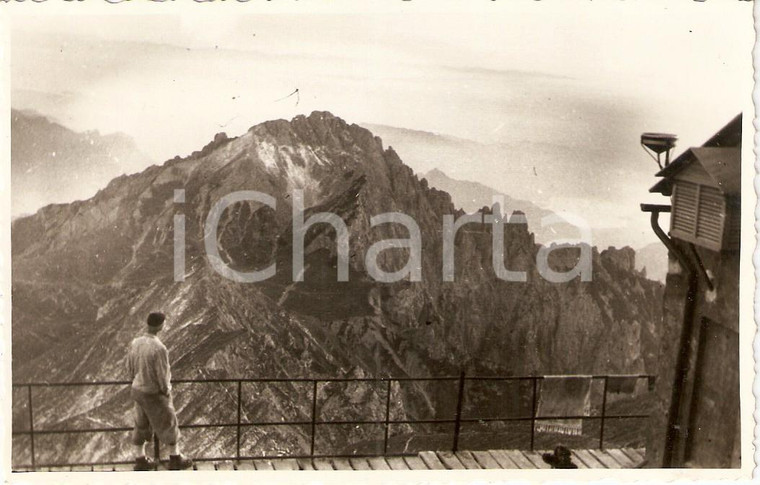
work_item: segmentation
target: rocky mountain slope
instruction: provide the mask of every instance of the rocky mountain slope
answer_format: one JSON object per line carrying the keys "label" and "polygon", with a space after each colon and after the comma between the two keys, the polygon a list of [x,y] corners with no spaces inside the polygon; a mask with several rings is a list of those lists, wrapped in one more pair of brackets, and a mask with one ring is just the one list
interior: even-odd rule
{"label": "rocky mountain slope", "polygon": [[[175,378],[242,377],[433,376],[467,374],[627,373],[647,371],[653,364],[652,344],[658,334],[660,287],[635,270],[632,249],[593,251],[593,280],[550,284],[536,271],[537,244],[525,224],[508,224],[505,230],[507,268],[528,272],[526,283],[500,281],[491,268],[491,225],[470,224],[457,233],[455,281],[441,281],[443,215],[458,214],[448,194],[430,187],[369,131],[324,112],[263,123],[234,139],[221,134],[201,150],[133,175],[118,177],[89,200],[50,206],[13,222],[13,381],[63,381],[123,379],[126,346],[141,329],[146,313],[160,308],[169,315],[163,338],[169,349]],[[35,392],[36,427],[130,426],[126,389],[87,388]],[[407,230],[398,224],[369,225],[371,216],[395,210],[416,220],[422,236],[421,282],[378,283],[368,275],[364,262],[367,249],[376,241],[407,237]],[[276,210],[254,202],[240,202],[223,213],[217,234],[223,260],[235,269],[250,271],[277,262],[276,276],[259,283],[236,283],[215,273],[204,254],[203,225],[212,204],[232,191],[256,190],[276,197]],[[327,225],[317,225],[307,233],[304,282],[292,281],[292,192],[303,189],[307,216],[324,211],[335,213],[347,224],[350,242],[349,282],[337,282],[335,232]],[[245,384],[243,419],[309,419],[311,389],[307,383]],[[182,423],[230,422],[235,414],[235,389],[227,384],[178,385],[175,392]],[[383,413],[384,390],[356,384],[333,383],[320,386],[319,411],[321,418],[368,419]],[[436,383],[393,386],[393,416],[450,416],[453,394]],[[50,459],[101,459],[124,455],[125,434],[49,437]],[[288,453],[308,451],[309,429],[247,427],[244,437],[244,453]],[[186,448],[192,453],[229,454],[235,440],[233,428],[186,430]],[[377,425],[320,430],[317,451],[377,442]],[[173,281],[173,217],[183,213],[186,220],[186,280]],[[392,272],[406,265],[408,249],[396,248],[380,252],[380,268]],[[579,253],[575,248],[552,251],[549,265],[559,272],[573,268]],[[24,428],[24,393],[14,393],[14,428]],[[504,401],[483,401],[480,410],[501,409]],[[185,203],[174,203],[174,190],[185,189]],[[400,426],[391,436],[419,431]],[[16,440],[17,456],[24,456],[24,441]]]}
{"label": "rocky mountain slope", "polygon": [[95,130],[82,133],[75,132],[32,111],[11,109],[12,216],[30,214],[46,204],[68,202],[91,197],[100,188],[104,187],[112,178],[125,173],[132,173],[145,168],[150,164],[148,157],[139,151],[132,139],[120,133],[102,135]]}

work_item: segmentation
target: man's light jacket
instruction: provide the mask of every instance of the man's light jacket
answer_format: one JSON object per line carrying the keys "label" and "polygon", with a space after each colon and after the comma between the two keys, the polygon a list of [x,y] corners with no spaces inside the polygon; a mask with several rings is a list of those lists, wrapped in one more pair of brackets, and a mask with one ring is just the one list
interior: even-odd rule
{"label": "man's light jacket", "polygon": [[161,394],[168,395],[171,391],[171,373],[169,364],[168,351],[164,344],[160,341],[156,335],[148,334],[136,338],[132,341],[127,361],[129,375],[132,379],[132,389],[148,394]]}

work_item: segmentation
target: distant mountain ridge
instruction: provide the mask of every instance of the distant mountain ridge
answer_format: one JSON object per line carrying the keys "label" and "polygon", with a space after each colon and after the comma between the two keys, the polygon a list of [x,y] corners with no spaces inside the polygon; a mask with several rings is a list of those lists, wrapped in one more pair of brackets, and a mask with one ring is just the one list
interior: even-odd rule
{"label": "distant mountain ridge", "polygon": [[582,166],[583,155],[560,145],[547,141],[541,137],[512,144],[498,143],[489,143],[438,133],[371,123],[361,124],[384,140],[408,160],[407,164],[420,174],[438,168],[454,179],[486,181],[478,176],[494,177],[508,181],[511,196],[523,200],[539,201],[552,191],[559,192],[582,177],[578,172],[563,173],[557,159],[558,153],[562,153],[564,165]]}
{"label": "distant mountain ridge", "polygon": [[[486,189],[481,200],[488,198],[489,207],[491,194],[507,194],[512,200],[525,201],[546,211],[560,214],[568,208],[551,205],[558,195],[561,199],[569,194],[573,197],[591,201],[599,194],[568,192],[568,187],[587,187],[584,168],[587,154],[583,151],[543,141],[540,136],[511,145],[496,143],[486,143],[439,133],[368,123],[361,124],[380,137],[396,150],[408,165],[421,177],[436,168],[455,181],[473,181],[465,183],[479,183]],[[645,224],[640,227],[617,226],[613,223],[602,226],[595,220],[588,220],[592,227],[593,245],[600,247],[641,247],[655,240],[654,236]],[[562,237],[578,238],[578,232],[556,226],[546,229],[546,234],[542,234],[540,219],[530,221],[531,230],[536,232],[538,240],[548,241],[555,238],[553,230]],[[454,189],[451,183],[446,184],[451,188],[455,204],[464,208],[471,206],[469,198],[459,199],[456,194],[459,189]],[[490,187],[492,179],[501,183],[498,189]]]}
{"label": "distant mountain ridge", "polygon": [[475,212],[485,207],[491,208],[496,200],[503,200],[502,211],[509,213],[518,210],[525,214],[528,224],[528,229],[536,235],[536,241],[542,244],[547,244],[562,239],[579,238],[579,230],[566,223],[558,223],[542,228],[542,221],[545,217],[554,216],[559,217],[554,213],[526,200],[515,199],[505,194],[477,182],[456,180],[448,176],[442,171],[438,169],[433,169],[421,175],[431,186],[444,191],[451,195],[453,203],[458,207],[469,213]]}
{"label": "distant mountain ridge", "polygon": [[52,203],[72,202],[90,197],[113,178],[122,174],[142,170],[150,164],[150,159],[139,150],[132,139],[121,133],[102,135],[97,131],[75,132],[34,111],[11,109],[11,170],[12,180],[11,191],[12,217],[34,212],[42,206]]}
{"label": "distant mountain ridge", "polygon": [[[456,233],[454,282],[441,280],[443,216],[461,216],[448,194],[422,180],[371,132],[323,111],[311,115],[262,123],[233,139],[222,134],[189,157],[178,157],[135,174],[117,177],[90,199],[45,207],[34,215],[13,221],[13,380],[106,380],[123,378],[126,346],[142,327],[146,313],[159,309],[169,314],[163,338],[170,352],[175,377],[439,376],[456,374],[641,373],[653,365],[658,331],[660,287],[635,270],[632,249],[592,250],[592,282],[551,283],[540,276],[536,263],[539,247],[524,224],[506,224],[504,242],[507,268],[526,272],[526,283],[499,280],[492,269],[492,225],[471,225]],[[123,390],[82,395],[58,390],[35,401],[35,417],[39,426],[129,425],[129,399]],[[379,283],[369,276],[364,257],[375,242],[409,237],[407,229],[397,224],[370,225],[372,216],[388,212],[405,213],[418,224],[422,238],[421,282]],[[204,245],[204,222],[216,201],[237,190],[255,190],[275,197],[276,209],[248,201],[230,206],[219,219],[218,240],[224,262],[239,271],[260,270],[275,261],[276,276],[256,284],[236,283],[217,274],[209,264]],[[335,230],[319,224],[306,234],[304,282],[293,282],[293,190],[303,190],[307,217],[329,211],[345,222],[350,240],[349,282],[337,282]],[[291,383],[247,388],[242,410],[247,418],[274,421],[303,414],[302,403],[310,402],[311,387]],[[381,411],[385,397],[357,385],[325,385],[320,392],[320,418],[358,420]],[[226,386],[184,387],[176,402],[184,423],[227,419],[237,411]],[[443,419],[451,415],[450,395],[434,383],[394,388],[395,415]],[[308,443],[308,430],[277,431],[250,426],[244,437],[244,453],[300,453]],[[128,445],[100,435],[72,437],[54,450],[71,461],[128,455]],[[227,453],[236,437],[225,431],[189,434],[183,445],[189,453]],[[349,451],[355,442],[378,443],[371,429],[340,429],[320,431],[320,447]],[[174,215],[186,217],[185,281],[173,281]],[[379,267],[388,272],[401,269],[409,259],[407,248],[390,248],[378,254]],[[579,256],[573,248],[553,251],[548,263],[556,271],[569,271]],[[518,397],[500,394],[503,398],[480,401],[477,408],[486,413],[521,404]],[[393,433],[399,439],[432,430],[401,427]],[[24,420],[24,406],[14,404],[14,424]],[[185,202],[174,202],[176,189],[185,190]]]}
{"label": "distant mountain ridge", "polygon": [[[556,214],[529,201],[515,199],[492,188],[476,182],[457,180],[450,177],[438,169],[433,169],[422,175],[431,186],[449,193],[454,204],[469,213],[481,210],[484,206],[491,207],[495,198],[504,201],[504,207],[509,214],[516,209],[524,212],[528,221],[528,229],[535,234],[537,242],[545,245],[557,240],[568,239],[577,239],[580,235],[578,229],[571,224],[563,223],[557,223],[542,227],[542,219]],[[650,279],[664,283],[667,270],[667,249],[660,243],[653,243],[636,250],[636,269],[640,271],[646,270],[646,275]],[[606,241],[611,239],[608,233],[615,229],[598,229],[592,228],[592,244],[598,245],[599,240]]]}
{"label": "distant mountain ridge", "polygon": [[644,272],[648,278],[656,281],[665,282],[668,270],[668,250],[662,243],[653,243],[642,248],[636,249],[636,269]]}

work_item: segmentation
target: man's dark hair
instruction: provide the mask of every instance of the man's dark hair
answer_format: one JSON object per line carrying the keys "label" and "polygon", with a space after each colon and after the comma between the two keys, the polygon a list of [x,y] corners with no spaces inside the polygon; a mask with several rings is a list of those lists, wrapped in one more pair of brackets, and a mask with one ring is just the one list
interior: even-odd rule
{"label": "man's dark hair", "polygon": [[147,322],[148,326],[152,327],[156,327],[160,326],[164,323],[165,319],[165,314],[158,312],[153,312],[148,315]]}

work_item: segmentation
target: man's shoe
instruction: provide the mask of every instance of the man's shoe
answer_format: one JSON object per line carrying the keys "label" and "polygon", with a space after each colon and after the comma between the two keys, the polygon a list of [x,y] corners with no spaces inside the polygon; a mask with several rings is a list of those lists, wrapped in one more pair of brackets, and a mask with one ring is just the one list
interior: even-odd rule
{"label": "man's shoe", "polygon": [[191,459],[180,454],[181,455],[170,455],[168,470],[183,470],[191,468],[193,465],[193,461]]}
{"label": "man's shoe", "polygon": [[155,464],[152,459],[144,456],[143,457],[139,457],[135,460],[135,464],[133,470],[136,471],[152,471],[156,469]]}

